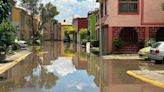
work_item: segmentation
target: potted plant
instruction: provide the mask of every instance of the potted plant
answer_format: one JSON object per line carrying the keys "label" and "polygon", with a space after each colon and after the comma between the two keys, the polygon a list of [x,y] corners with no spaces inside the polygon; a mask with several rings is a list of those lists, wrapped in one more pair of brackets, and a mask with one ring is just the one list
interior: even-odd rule
{"label": "potted plant", "polygon": [[125,44],[124,41],[121,40],[121,39],[117,39],[113,41],[113,48],[117,51],[119,51],[124,45]]}
{"label": "potted plant", "polygon": [[14,43],[15,39],[15,31],[16,31],[14,27],[8,22],[7,21],[3,21],[0,25],[0,62],[2,62],[5,58],[6,53],[9,46],[10,46]]}

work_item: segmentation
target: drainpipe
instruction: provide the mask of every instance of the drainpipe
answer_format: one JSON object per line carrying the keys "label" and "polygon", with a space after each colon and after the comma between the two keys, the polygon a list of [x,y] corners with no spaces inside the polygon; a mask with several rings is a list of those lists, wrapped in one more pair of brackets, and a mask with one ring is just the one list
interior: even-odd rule
{"label": "drainpipe", "polygon": [[102,55],[102,30],[101,17],[101,0],[99,0],[100,4],[99,2],[99,38],[100,36],[99,42],[100,40],[99,45],[100,53],[99,53],[101,57]]}

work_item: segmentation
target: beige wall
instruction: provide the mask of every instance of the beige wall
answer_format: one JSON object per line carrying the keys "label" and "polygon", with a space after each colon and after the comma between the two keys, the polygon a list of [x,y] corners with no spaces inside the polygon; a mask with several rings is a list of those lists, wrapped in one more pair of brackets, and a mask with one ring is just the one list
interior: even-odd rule
{"label": "beige wall", "polygon": [[[104,18],[104,23],[107,24],[109,24],[111,26],[129,26],[127,27],[134,26],[141,26],[142,22],[141,21],[142,14],[141,12],[141,8],[143,11],[143,21],[145,22],[156,23],[163,23],[164,25],[164,12],[162,10],[161,5],[164,1],[162,0],[140,0],[139,2],[140,4],[139,14],[135,15],[131,15],[125,14],[127,15],[122,15],[118,14],[118,0],[108,0],[108,18],[107,16],[105,20]],[[143,5],[144,2],[144,6],[142,6],[141,5]],[[142,7],[144,8],[143,10]],[[151,26],[153,25],[152,23]],[[157,25],[160,26],[159,24]]]}

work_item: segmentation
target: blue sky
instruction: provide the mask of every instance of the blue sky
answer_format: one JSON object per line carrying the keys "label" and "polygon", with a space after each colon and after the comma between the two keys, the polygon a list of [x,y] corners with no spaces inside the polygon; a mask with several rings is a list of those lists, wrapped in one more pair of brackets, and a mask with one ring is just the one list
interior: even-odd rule
{"label": "blue sky", "polygon": [[75,17],[73,18],[78,17],[86,17],[88,12],[88,11],[93,10],[96,8],[100,7],[99,6],[96,2],[96,0],[42,0],[43,3],[48,3],[48,1],[49,1],[56,5],[60,13],[57,17],[54,18],[58,19],[61,23],[65,18],[66,21],[71,22],[72,22],[72,18]]}
{"label": "blue sky", "polygon": [[[96,0],[40,0],[41,2],[45,4],[49,2],[51,2],[55,5],[56,5],[57,8],[60,13],[59,15],[54,18],[57,19],[61,22],[63,22],[63,20],[66,20],[68,22],[72,22],[72,18],[81,17],[86,17],[88,13],[88,11],[94,10],[99,7],[98,3],[96,3]],[[18,6],[19,4],[19,0],[17,0],[18,2]]]}

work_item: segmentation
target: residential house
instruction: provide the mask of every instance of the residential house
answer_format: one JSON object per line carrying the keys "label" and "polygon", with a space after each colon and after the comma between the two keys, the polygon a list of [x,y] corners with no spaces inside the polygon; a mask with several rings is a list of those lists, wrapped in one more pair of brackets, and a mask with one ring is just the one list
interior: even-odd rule
{"label": "residential house", "polygon": [[75,39],[75,42],[80,43],[80,36],[79,31],[82,29],[88,29],[88,19],[86,18],[74,18],[73,21],[73,23],[72,23],[75,28],[76,28],[76,32],[77,32],[76,36],[73,37],[77,37]]}
{"label": "residential house", "polygon": [[60,32],[61,38],[60,38],[63,42],[65,37],[64,31],[68,29],[67,28],[72,26],[72,24],[68,22],[67,22],[64,20],[61,24],[61,34]]}
{"label": "residential house", "polygon": [[54,21],[50,20],[48,22],[44,24],[43,33],[43,38],[46,42],[47,41],[55,39],[53,37],[53,22]]}
{"label": "residential house", "polygon": [[13,21],[11,21],[14,26],[16,26],[19,31],[17,33],[18,39],[24,40],[29,42],[30,40],[30,30],[31,30],[28,23],[26,22],[29,20],[30,16],[24,9],[14,6],[12,10],[12,19],[11,20]]}
{"label": "residential house", "polygon": [[151,0],[96,0],[99,2],[101,1],[101,8],[100,6],[102,21],[101,20],[102,24],[102,34],[103,50],[103,54],[105,54],[114,53],[118,51],[118,49],[114,49],[113,44],[112,44],[114,40],[119,39],[123,40],[125,43],[125,44],[119,51],[123,53],[136,53],[139,49],[141,46],[141,44],[150,38],[156,38],[157,42],[158,41],[164,40],[164,11],[163,11],[161,6],[164,1],[162,0],[155,0],[157,1]]}
{"label": "residential house", "polygon": [[[31,25],[30,24],[30,19],[31,17],[29,13],[28,15],[28,12],[21,8],[16,6],[15,5],[12,9],[12,12],[10,20],[13,25],[17,28],[17,30],[20,30],[18,31],[17,31],[17,35],[18,39],[27,41],[27,42],[31,43],[31,40],[30,40],[33,34]],[[40,21],[39,17],[35,16],[34,19],[34,29],[36,30],[38,29],[38,25]]]}
{"label": "residential house", "polygon": [[90,40],[94,41],[98,40],[96,38],[96,17],[98,12],[97,8],[96,10],[92,11],[91,10],[88,14],[88,30],[90,33]]}

